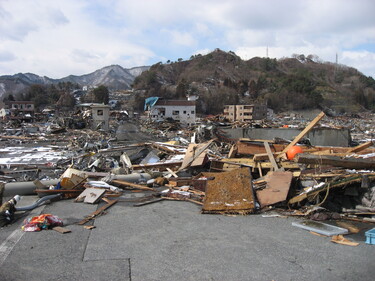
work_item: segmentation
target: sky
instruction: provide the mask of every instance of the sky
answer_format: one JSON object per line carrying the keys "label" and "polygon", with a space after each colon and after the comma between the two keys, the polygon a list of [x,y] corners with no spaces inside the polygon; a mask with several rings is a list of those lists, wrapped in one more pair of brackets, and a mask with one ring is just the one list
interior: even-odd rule
{"label": "sky", "polygon": [[164,0],[0,0],[0,75],[9,75],[28,72],[57,79],[70,75],[83,75],[109,65],[116,64],[126,68],[149,65],[159,62],[176,61],[180,58],[186,60],[196,54],[206,54],[217,48],[226,51],[232,51],[245,60],[258,56],[274,58],[292,57],[293,54],[316,55],[323,61],[335,62],[337,57],[339,63],[356,68],[365,75],[375,77],[375,0]]}

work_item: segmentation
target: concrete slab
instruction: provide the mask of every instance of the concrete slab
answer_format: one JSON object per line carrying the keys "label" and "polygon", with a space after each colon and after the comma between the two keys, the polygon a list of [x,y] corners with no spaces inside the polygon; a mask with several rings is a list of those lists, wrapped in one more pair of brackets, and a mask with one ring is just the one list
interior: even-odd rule
{"label": "concrete slab", "polygon": [[358,247],[338,247],[327,239],[317,237],[295,228],[291,224],[294,219],[266,218],[256,215],[231,217],[225,216],[200,214],[200,207],[187,202],[162,202],[137,208],[123,207],[119,204],[105,216],[99,218],[95,221],[96,231],[91,234],[84,258],[84,262],[98,259],[131,259],[131,280],[318,280],[367,279],[374,275],[372,249],[363,243]]}
{"label": "concrete slab", "polygon": [[[88,238],[91,232],[78,225],[73,225],[82,219],[87,215],[96,210],[97,205],[91,205],[80,203],[73,203],[72,200],[63,200],[44,207],[43,213],[50,213],[63,219],[65,227],[71,229],[72,232],[67,234],[61,234],[52,230],[44,230],[40,232],[22,232],[22,236],[6,259],[0,267],[0,280],[129,280],[129,260],[93,260],[89,262],[84,262],[83,258],[87,243]],[[19,221],[11,227],[17,226],[18,232],[23,221]],[[37,215],[34,211],[28,216]],[[38,214],[42,212],[39,210]]]}
{"label": "concrete slab", "polygon": [[[373,247],[364,243],[364,238],[359,237],[359,247],[350,247],[331,243],[330,239],[311,235],[306,231],[292,226],[296,218],[264,218],[259,215],[237,216],[206,215],[200,214],[200,206],[187,202],[164,201],[135,208],[127,202],[120,202],[108,209],[106,214],[94,220],[95,229],[87,230],[80,226],[72,224],[94,211],[98,206],[72,202],[69,200],[52,203],[42,211],[60,216],[67,224],[72,233],[63,234],[53,231],[45,231],[24,234],[0,267],[0,280],[130,280],[134,281],[163,280],[372,280],[375,273]],[[357,236],[348,236],[355,241]]]}

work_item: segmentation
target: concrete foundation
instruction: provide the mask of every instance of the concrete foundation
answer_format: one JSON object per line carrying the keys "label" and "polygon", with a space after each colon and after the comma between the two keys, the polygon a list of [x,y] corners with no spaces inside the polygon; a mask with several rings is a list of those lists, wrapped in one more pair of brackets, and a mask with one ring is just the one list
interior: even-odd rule
{"label": "concrete foundation", "polygon": [[[226,138],[235,139],[244,138],[257,139],[268,140],[272,140],[277,137],[282,138],[288,140],[293,140],[303,129],[283,128],[220,128]],[[322,146],[335,146],[348,147],[351,141],[351,137],[349,129],[316,128],[311,131],[304,137],[310,139],[311,145]]]}

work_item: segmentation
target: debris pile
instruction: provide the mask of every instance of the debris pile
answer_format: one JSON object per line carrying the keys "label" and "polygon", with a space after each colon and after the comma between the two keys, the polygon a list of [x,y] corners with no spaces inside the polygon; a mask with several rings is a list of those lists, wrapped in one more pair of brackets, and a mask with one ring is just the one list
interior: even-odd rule
{"label": "debris pile", "polygon": [[[272,214],[276,216],[297,216],[309,219],[309,223],[302,222],[296,226],[305,228],[323,235],[334,236],[333,242],[351,244],[341,236],[349,232],[338,232],[320,233],[313,222],[339,219],[339,228],[348,229],[347,220],[369,223],[375,223],[375,149],[372,139],[366,134],[357,134],[357,145],[353,147],[311,145],[303,138],[327,116],[322,112],[306,125],[293,140],[244,138],[226,139],[220,133],[220,123],[224,121],[220,116],[213,117],[194,127],[184,128],[175,122],[153,123],[144,121],[139,125],[142,131],[154,135],[154,141],[125,143],[117,142],[113,132],[70,129],[66,127],[48,125],[49,133],[39,131],[34,134],[10,133],[9,127],[3,143],[6,147],[0,150],[4,196],[11,196],[21,191],[24,195],[37,193],[40,197],[55,195],[67,199],[73,198],[78,203],[94,204],[101,203],[100,208],[78,223],[82,226],[118,202],[132,202],[134,207],[138,207],[167,200],[186,201],[199,205],[203,214],[243,215],[261,213],[266,216]],[[292,126],[296,121],[292,120],[287,124],[281,120],[269,122],[261,121],[251,124],[232,123],[232,127],[258,126],[262,128],[273,126],[277,127]],[[325,123],[333,127],[346,126],[348,119],[326,119]],[[360,122],[355,122],[353,129],[373,134],[373,127],[361,126]],[[36,146],[30,145],[37,140],[38,144],[48,139],[55,144]],[[23,146],[8,146],[10,140],[22,140]],[[143,195],[131,200],[123,195],[138,192]],[[9,212],[16,212],[18,208],[8,208],[6,221],[10,222]],[[25,182],[20,188],[19,183],[21,179]],[[65,145],[56,145],[59,141]]]}

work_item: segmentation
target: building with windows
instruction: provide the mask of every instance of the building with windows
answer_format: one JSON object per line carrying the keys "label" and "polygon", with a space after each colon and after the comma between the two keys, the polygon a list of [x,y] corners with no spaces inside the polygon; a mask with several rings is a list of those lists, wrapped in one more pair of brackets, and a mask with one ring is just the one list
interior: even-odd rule
{"label": "building with windows", "polygon": [[34,117],[35,109],[34,102],[32,101],[9,101],[7,104],[7,113],[8,113],[6,117],[12,119],[17,119],[22,121],[29,122],[33,121]]}
{"label": "building with windows", "polygon": [[187,125],[195,124],[196,118],[196,100],[169,100],[157,99],[157,100],[148,105],[148,115],[151,120],[155,121],[164,120],[168,118],[178,121]]}
{"label": "building with windows", "polygon": [[224,108],[224,116],[229,120],[233,122],[234,121],[240,121],[244,122],[253,120],[257,120],[266,119],[267,117],[267,106],[265,105],[257,104],[254,104],[250,105],[225,105]]}
{"label": "building with windows", "polygon": [[96,129],[101,129],[105,131],[109,131],[109,120],[110,106],[108,105],[96,103],[86,103],[84,104],[80,104],[76,106],[85,113],[83,113],[84,119],[89,118],[91,118],[90,122],[91,124],[91,128],[95,130]]}

